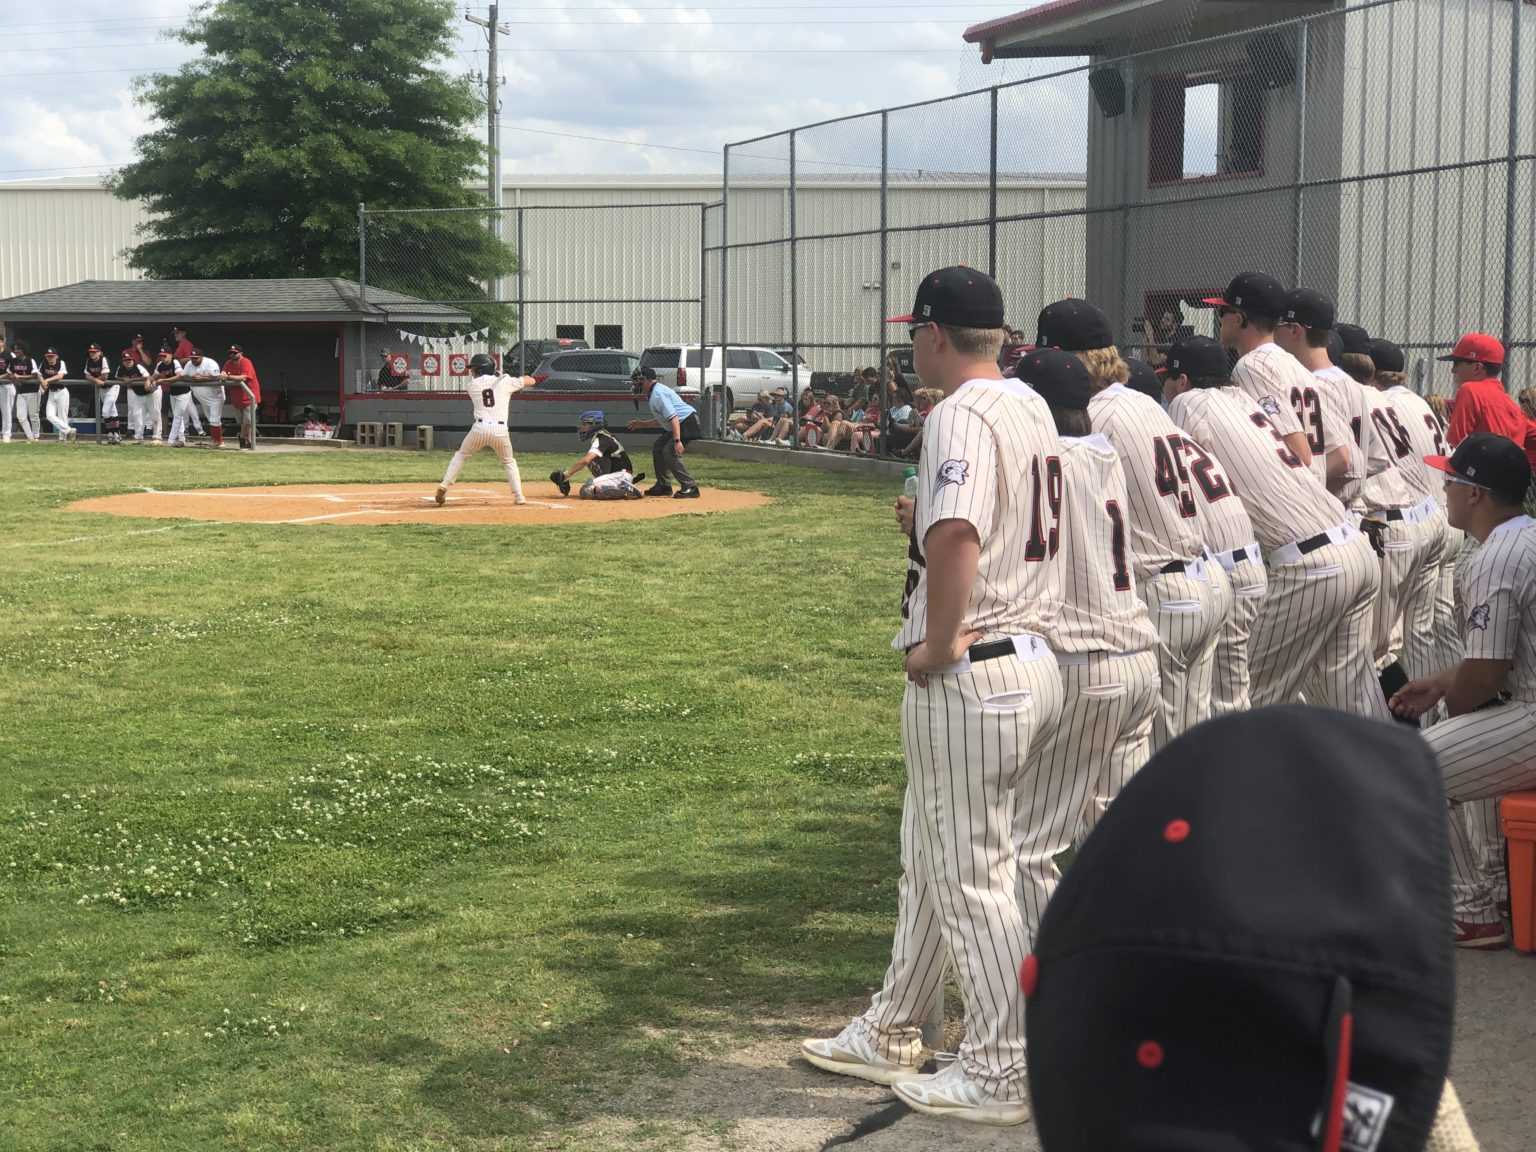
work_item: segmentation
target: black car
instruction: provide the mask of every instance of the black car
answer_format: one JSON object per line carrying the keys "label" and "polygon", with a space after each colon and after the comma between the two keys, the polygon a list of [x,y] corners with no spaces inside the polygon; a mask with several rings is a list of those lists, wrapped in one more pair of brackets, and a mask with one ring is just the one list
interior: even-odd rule
{"label": "black car", "polygon": [[589,342],[580,338],[559,338],[555,339],[526,339],[517,341],[503,357],[503,372],[510,375],[531,375],[547,356],[557,352],[590,348]]}

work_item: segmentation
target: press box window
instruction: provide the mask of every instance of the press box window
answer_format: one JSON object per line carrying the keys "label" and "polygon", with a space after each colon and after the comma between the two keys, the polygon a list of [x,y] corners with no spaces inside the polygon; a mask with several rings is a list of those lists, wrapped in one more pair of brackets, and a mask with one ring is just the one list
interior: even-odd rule
{"label": "press box window", "polygon": [[1155,78],[1152,83],[1149,111],[1149,183],[1154,185],[1220,177],[1258,175],[1262,172],[1265,93],[1258,77],[1246,72],[1206,71]]}

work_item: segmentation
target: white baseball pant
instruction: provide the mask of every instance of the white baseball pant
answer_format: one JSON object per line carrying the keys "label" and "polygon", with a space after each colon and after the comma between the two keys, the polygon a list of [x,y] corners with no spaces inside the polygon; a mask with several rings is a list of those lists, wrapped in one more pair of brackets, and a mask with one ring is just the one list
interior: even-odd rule
{"label": "white baseball pant", "polygon": [[1332,542],[1290,561],[1286,546],[1269,554],[1268,590],[1250,637],[1250,692],[1253,708],[1292,702],[1304,691],[1308,703],[1391,721],[1372,660],[1373,604],[1380,578],[1378,559],[1368,540],[1351,524],[1331,530]]}
{"label": "white baseball pant", "polygon": [[1184,731],[1210,717],[1214,653],[1218,636],[1230,610],[1232,598],[1229,582],[1219,565],[1196,559],[1188,562],[1184,572],[1160,573],[1138,583],[1138,589],[1159,636],[1158,662],[1160,704],[1154,716],[1152,746],[1155,752]]}
{"label": "white baseball pant", "polygon": [[621,469],[617,471],[590,478],[579,488],[579,496],[586,498],[597,498],[592,494],[611,489],[621,489],[628,485],[632,487],[633,483],[631,472]]}
{"label": "white baseball pant", "polygon": [[14,384],[7,382],[0,382],[0,441],[8,442],[11,438],[15,411],[15,401],[16,393]]}
{"label": "white baseball pant", "polygon": [[483,449],[490,448],[501,462],[513,495],[517,499],[523,498],[519,467],[516,462],[506,425],[500,422],[477,421],[466,435],[458,450],[450,461],[440,486],[446,488],[451,487],[459,475],[465,462]]}
{"label": "white baseball pant", "polygon": [[38,397],[38,392],[18,393],[15,399],[15,413],[27,440],[32,441],[39,439],[41,428],[41,422]]}
{"label": "white baseball pant", "polygon": [[1157,654],[1151,649],[1138,653],[1056,654],[1063,686],[1063,708],[1053,733],[1037,745],[1031,761],[1038,761],[1014,793],[1012,842],[1019,869],[1019,897],[1027,948],[1032,949],[1042,914],[1061,877],[1054,859],[1076,839],[1080,824],[1090,829],[1127,780],[1150,759],[1151,725],[1158,701]]}
{"label": "white baseball pant", "polygon": [[908,776],[901,830],[902,874],[898,889],[898,914],[890,966],[868,1010],[853,1023],[879,1054],[908,1066],[918,1063],[922,1023],[941,995],[946,963],[953,969],[965,1006],[966,1032],[956,1055],[967,1076],[999,1100],[1027,1099],[1023,1002],[1017,972],[1028,950],[1018,896],[1018,868],[1011,839],[1015,796],[1032,795],[1041,764],[1031,748],[1052,731],[1062,706],[1062,684],[1056,660],[1038,636],[1030,657],[1006,656],[976,663],[956,673],[928,674],[926,688],[907,683],[903,703],[902,730]]}
{"label": "white baseball pant", "polygon": [[171,394],[169,398],[172,416],[170,431],[166,439],[167,444],[186,443],[188,425],[195,420],[193,396],[189,394]]}
{"label": "white baseball pant", "polygon": [[[1452,638],[1453,646],[1444,652],[1440,650],[1438,613],[1446,551],[1450,546],[1450,531],[1443,513],[1439,512],[1423,525],[1428,538],[1422,582],[1404,590],[1401,599],[1404,668],[1410,679],[1426,677],[1460,660],[1460,631],[1455,629]],[[1437,663],[1441,657],[1449,657],[1449,663]]]}
{"label": "white baseball pant", "polygon": [[48,392],[45,409],[47,420],[54,428],[59,439],[66,440],[70,427],[68,418],[70,397],[68,389],[53,389]]}
{"label": "white baseball pant", "polygon": [[221,426],[223,407],[225,400],[225,393],[222,385],[193,385],[192,395],[209,428],[216,428]]}
{"label": "white baseball pant", "polygon": [[161,391],[157,388],[141,396],[130,388],[127,395],[128,417],[129,430],[135,440],[142,440],[147,432],[151,440],[158,441],[161,435]]}
{"label": "white baseball pant", "polygon": [[[1501,853],[1488,854],[1468,836],[1465,809],[1492,801],[1509,792],[1536,788],[1536,706],[1519,702],[1508,702],[1442,721],[1424,732],[1440,763],[1448,801],[1452,867],[1453,916],[1458,920],[1471,923],[1495,923],[1499,918],[1497,905],[1505,880]],[[1497,824],[1492,842],[1498,843]]]}
{"label": "white baseball pant", "polygon": [[1249,642],[1252,628],[1267,593],[1267,578],[1257,542],[1245,546],[1246,558],[1229,566],[1222,562],[1234,595],[1232,607],[1218,635],[1213,657],[1211,703],[1211,717],[1217,717],[1248,710],[1250,706]]}
{"label": "white baseball pant", "polygon": [[[100,405],[100,418],[101,424],[117,420],[118,416],[117,406],[121,390],[120,384],[110,384],[98,390]],[[98,431],[102,430],[99,425]]]}
{"label": "white baseball pant", "polygon": [[1434,586],[1437,579],[1437,564],[1443,539],[1436,520],[1416,522],[1389,521],[1380,536],[1383,552],[1379,557],[1380,581],[1373,611],[1373,660],[1379,669],[1390,661],[1394,630],[1407,605],[1412,604],[1421,625],[1432,625],[1434,608]]}

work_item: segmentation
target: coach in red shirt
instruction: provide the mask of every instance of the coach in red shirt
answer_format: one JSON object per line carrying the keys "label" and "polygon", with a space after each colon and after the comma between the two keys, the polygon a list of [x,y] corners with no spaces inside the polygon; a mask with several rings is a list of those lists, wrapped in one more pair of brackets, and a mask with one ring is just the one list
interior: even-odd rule
{"label": "coach in red shirt", "polygon": [[1458,386],[1453,399],[1452,415],[1447,436],[1452,447],[1476,432],[1490,432],[1507,438],[1522,446],[1532,466],[1536,469],[1536,428],[1509,394],[1500,378],[1505,361],[1505,349],[1501,342],[1487,334],[1473,333],[1462,337],[1450,355],[1438,359],[1452,364],[1452,375]]}
{"label": "coach in red shirt", "polygon": [[254,450],[254,427],[256,410],[261,401],[260,388],[254,364],[244,355],[240,344],[232,344],[222,368],[222,379],[235,384],[243,383],[251,390],[250,398],[239,387],[227,389],[228,399],[236,412],[240,448]]}

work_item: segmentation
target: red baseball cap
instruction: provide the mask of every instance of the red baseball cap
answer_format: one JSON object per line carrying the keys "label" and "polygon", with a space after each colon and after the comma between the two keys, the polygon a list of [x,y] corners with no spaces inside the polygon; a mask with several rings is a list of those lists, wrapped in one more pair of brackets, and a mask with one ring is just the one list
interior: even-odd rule
{"label": "red baseball cap", "polygon": [[1436,358],[1442,362],[1469,361],[1479,363],[1501,365],[1505,362],[1505,349],[1501,342],[1493,337],[1482,333],[1469,333],[1460,339],[1450,355]]}

